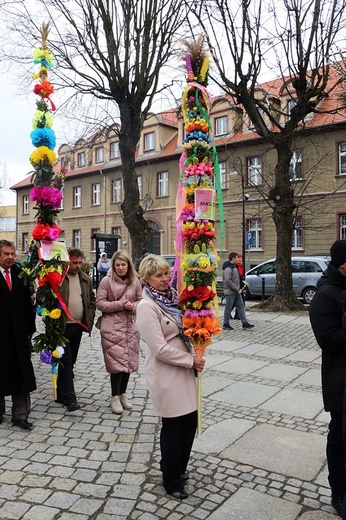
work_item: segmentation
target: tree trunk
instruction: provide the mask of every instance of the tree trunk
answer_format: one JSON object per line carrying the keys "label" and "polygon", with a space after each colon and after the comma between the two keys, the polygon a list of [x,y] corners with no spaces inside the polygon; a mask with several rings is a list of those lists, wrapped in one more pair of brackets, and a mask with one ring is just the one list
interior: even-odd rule
{"label": "tree trunk", "polygon": [[277,162],[274,173],[275,177],[274,187],[269,191],[269,197],[272,201],[274,206],[272,217],[275,223],[277,239],[276,268],[276,283],[274,295],[261,306],[274,311],[295,310],[299,310],[304,307],[298,300],[293,290],[292,281],[291,258],[291,247],[293,232],[293,214],[295,209],[294,194],[289,172],[289,166],[292,155],[291,148],[291,142],[284,142],[276,143],[275,147],[277,152]]}
{"label": "tree trunk", "polygon": [[137,111],[133,106],[131,111],[129,111],[127,102],[120,106],[122,124],[119,135],[119,147],[122,164],[122,170],[124,190],[124,198],[121,207],[123,214],[123,221],[130,234],[132,246],[132,257],[134,261],[141,257],[143,247],[149,247],[149,229],[148,222],[143,216],[144,211],[140,203],[138,185],[135,164],[135,158],[136,148],[140,138],[143,124],[141,120],[141,112],[140,107]]}

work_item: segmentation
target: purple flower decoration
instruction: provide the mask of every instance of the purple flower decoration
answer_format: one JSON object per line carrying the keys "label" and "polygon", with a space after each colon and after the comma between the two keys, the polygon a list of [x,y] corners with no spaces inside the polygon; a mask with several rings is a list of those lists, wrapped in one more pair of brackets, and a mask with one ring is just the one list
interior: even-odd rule
{"label": "purple flower decoration", "polygon": [[54,209],[59,209],[63,195],[61,191],[57,188],[53,188],[48,186],[36,186],[31,189],[30,195],[30,200],[36,202],[36,204],[46,206],[50,206]]}
{"label": "purple flower decoration", "polygon": [[50,351],[46,349],[40,353],[40,359],[43,363],[50,364],[51,364],[52,359],[52,355],[51,351]]}

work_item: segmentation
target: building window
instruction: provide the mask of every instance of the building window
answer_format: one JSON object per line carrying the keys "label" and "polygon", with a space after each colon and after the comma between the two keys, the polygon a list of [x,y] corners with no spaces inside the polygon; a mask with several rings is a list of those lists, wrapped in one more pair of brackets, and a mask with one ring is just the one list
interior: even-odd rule
{"label": "building window", "polygon": [[251,243],[248,243],[248,248],[251,249],[261,249],[262,247],[262,220],[260,219],[252,219],[248,220],[248,232],[251,232]]}
{"label": "building window", "polygon": [[301,169],[302,154],[301,150],[295,150],[297,151],[293,151],[293,154],[290,163],[289,167],[290,179],[291,181],[300,180],[302,179],[302,167]]}
{"label": "building window", "polygon": [[80,208],[82,204],[81,203],[82,190],[81,186],[79,186],[74,188],[73,189],[73,207],[76,208]]}
{"label": "building window", "polygon": [[343,214],[339,216],[339,236],[342,240],[346,239],[346,214]]}
{"label": "building window", "polygon": [[77,163],[78,167],[84,167],[85,165],[85,152],[81,152],[77,154]]}
{"label": "building window", "polygon": [[22,233],[22,252],[28,252],[29,242],[29,234],[27,233]]}
{"label": "building window", "polygon": [[79,230],[73,230],[73,247],[76,248],[81,248],[81,231]]}
{"label": "building window", "polygon": [[346,143],[340,143],[339,146],[339,175],[341,175],[346,174]]}
{"label": "building window", "polygon": [[115,159],[120,157],[119,141],[115,141],[110,143],[110,159]]}
{"label": "building window", "polygon": [[16,230],[16,217],[14,216],[10,216],[8,217],[1,217],[0,220],[0,231],[5,232],[11,232]]}
{"label": "building window", "polygon": [[153,132],[148,133],[144,134],[144,151],[154,150],[155,148],[155,133]]}
{"label": "building window", "polygon": [[104,151],[103,147],[100,147],[95,150],[95,159],[96,163],[99,163],[104,162]]}
{"label": "building window", "polygon": [[121,203],[122,201],[122,187],[121,180],[119,179],[115,180],[114,179],[111,183],[111,190],[112,188],[111,195],[112,197],[111,202],[114,203]]}
{"label": "building window", "polygon": [[217,136],[224,135],[228,133],[227,124],[227,116],[225,116],[221,117],[215,118],[215,136]]}
{"label": "building window", "polygon": [[101,201],[100,196],[101,189],[100,188],[100,183],[94,183],[96,184],[92,184],[92,205],[100,205]]}
{"label": "building window", "polygon": [[29,197],[28,195],[24,195],[22,199],[22,213],[25,214],[29,214]]}
{"label": "building window", "polygon": [[142,176],[137,176],[137,181],[139,193],[139,199],[142,200],[143,198],[143,187]]}
{"label": "building window", "polygon": [[166,171],[164,172],[159,172],[158,175],[158,187],[157,192],[159,197],[169,196],[168,195],[168,172]]}
{"label": "building window", "polygon": [[[96,251],[96,239],[91,239],[91,251]],[[100,233],[100,228],[92,228],[91,231],[91,236],[92,236],[96,233]]]}
{"label": "building window", "polygon": [[219,164],[220,171],[220,175],[221,189],[227,189],[227,182],[226,165],[226,161],[221,161]]}
{"label": "building window", "polygon": [[296,105],[297,104],[297,100],[291,99],[290,99],[287,104],[287,114],[290,115],[291,115],[291,113],[293,109]]}
{"label": "building window", "polygon": [[111,232],[111,234],[116,235],[122,236],[121,235],[121,228],[119,227],[112,227]]}
{"label": "building window", "polygon": [[295,220],[294,225],[292,240],[292,248],[295,249],[302,249],[303,247],[303,222],[301,217],[297,217]]}
{"label": "building window", "polygon": [[250,157],[247,159],[248,177],[248,185],[252,186],[256,186],[261,185],[262,181],[262,161],[261,157],[257,156],[255,157]]}

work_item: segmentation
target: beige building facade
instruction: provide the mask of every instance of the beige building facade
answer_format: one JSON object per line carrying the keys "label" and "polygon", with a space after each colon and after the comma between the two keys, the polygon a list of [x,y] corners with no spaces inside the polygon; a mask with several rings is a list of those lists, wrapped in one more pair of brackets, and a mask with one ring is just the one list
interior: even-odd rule
{"label": "beige building facade", "polygon": [[[220,222],[221,212],[217,212],[216,226],[217,246],[223,259],[232,251],[245,252],[245,264],[247,269],[276,255],[276,232],[272,218],[271,202],[268,195],[273,182],[276,153],[254,131],[247,117],[226,95],[213,101],[211,119],[220,166],[220,181],[224,220]],[[338,238],[346,238],[346,111],[331,112],[332,99],[327,98],[320,110],[329,110],[329,114],[313,114],[305,120],[294,146],[290,175],[295,195],[296,211],[294,217],[295,230],[292,245],[292,255],[328,254],[331,243]],[[77,141],[73,147],[62,145],[58,151],[60,163],[67,171],[65,182],[63,203],[59,216],[59,222],[67,246],[81,247],[90,261],[96,261],[94,233],[119,234],[118,248],[125,248],[131,255],[131,240],[122,219],[120,206],[124,196],[117,126],[97,132],[91,139]],[[179,162],[183,149],[184,129],[183,122],[177,111],[170,110],[159,114],[150,114],[145,122],[136,157],[136,170],[141,201],[152,231],[151,251],[160,254],[173,254],[176,230],[176,198],[180,173]],[[26,252],[34,224],[35,210],[29,199],[31,186],[26,179],[12,187],[17,191],[17,250]],[[274,108],[279,107],[278,116],[282,124],[289,115],[290,99],[280,91],[280,83],[276,81],[262,86],[257,95],[267,96]]]}
{"label": "beige building facade", "polygon": [[7,240],[12,242],[16,242],[16,220],[17,222],[16,213],[16,205],[10,205],[8,206],[2,206],[0,212],[0,240]]}

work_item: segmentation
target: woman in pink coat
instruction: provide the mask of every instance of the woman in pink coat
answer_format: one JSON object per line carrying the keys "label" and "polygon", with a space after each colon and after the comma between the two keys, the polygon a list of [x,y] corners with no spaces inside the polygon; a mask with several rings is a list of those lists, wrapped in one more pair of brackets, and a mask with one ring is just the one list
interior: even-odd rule
{"label": "woman in pink coat", "polygon": [[137,322],[142,337],[147,345],[145,372],[149,391],[155,410],[162,418],[162,426],[160,435],[161,465],[164,486],[167,492],[179,499],[185,499],[188,495],[183,484],[188,478],[186,471],[197,426],[197,392],[195,370],[203,370],[205,359],[195,356],[189,339],[183,334],[182,321],[182,313],[178,301],[178,295],[175,289],[169,286],[170,268],[165,259],[155,255],[144,257],[139,267],[139,273],[143,288],[143,298],[137,308]]}
{"label": "woman in pink coat", "polygon": [[118,250],[112,257],[111,268],[107,274],[101,281],[96,294],[96,307],[103,312],[100,331],[106,370],[110,373],[111,391],[111,408],[114,413],[121,414],[124,408],[131,409],[133,405],[127,400],[126,391],[130,374],[138,370],[139,360],[139,343],[140,335],[136,323],[136,310],[142,295],[142,289],[132,262],[127,252]]}

